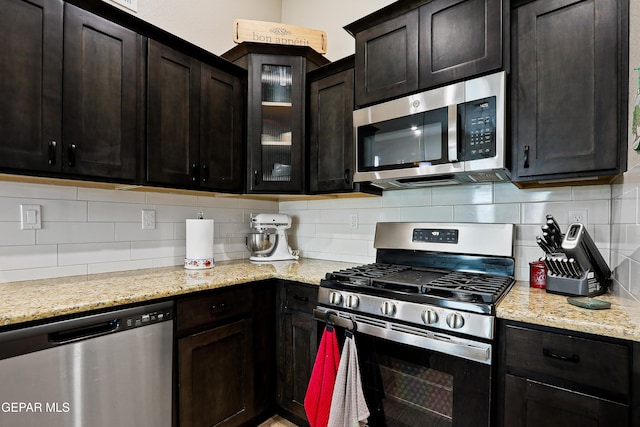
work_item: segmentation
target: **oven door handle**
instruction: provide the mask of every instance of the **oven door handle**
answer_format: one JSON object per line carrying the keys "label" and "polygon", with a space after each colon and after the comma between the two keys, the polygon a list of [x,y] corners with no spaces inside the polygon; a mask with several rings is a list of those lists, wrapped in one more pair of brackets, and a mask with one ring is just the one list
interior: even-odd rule
{"label": "oven door handle", "polygon": [[447,142],[448,154],[448,162],[458,162],[458,131],[457,104],[453,104],[448,106],[447,116],[448,126],[448,138]]}

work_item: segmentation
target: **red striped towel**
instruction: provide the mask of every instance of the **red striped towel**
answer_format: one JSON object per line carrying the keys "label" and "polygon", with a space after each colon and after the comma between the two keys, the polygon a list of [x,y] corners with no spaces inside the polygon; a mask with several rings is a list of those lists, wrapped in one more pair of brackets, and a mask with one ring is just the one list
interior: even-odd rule
{"label": "red striped towel", "polygon": [[333,391],[340,359],[339,347],[335,332],[332,327],[329,331],[325,326],[304,401],[304,407],[311,427],[326,427],[328,422]]}

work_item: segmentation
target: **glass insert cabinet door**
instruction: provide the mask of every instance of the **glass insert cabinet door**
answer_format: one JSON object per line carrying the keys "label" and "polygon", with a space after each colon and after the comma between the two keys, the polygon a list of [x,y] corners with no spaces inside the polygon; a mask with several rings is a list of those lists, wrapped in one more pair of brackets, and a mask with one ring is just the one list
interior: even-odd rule
{"label": "glass insert cabinet door", "polygon": [[261,104],[262,115],[260,140],[262,181],[268,182],[279,181],[291,181],[292,177],[291,171],[292,159],[292,124],[293,120],[292,113],[292,66],[282,65],[262,64],[260,77],[262,95]]}
{"label": "glass insert cabinet door", "polygon": [[266,193],[300,193],[304,191],[303,173],[304,155],[303,151],[304,139],[304,75],[305,65],[303,57],[291,55],[250,54],[250,72],[248,92],[249,103],[248,110],[248,183],[247,188],[249,192]]}

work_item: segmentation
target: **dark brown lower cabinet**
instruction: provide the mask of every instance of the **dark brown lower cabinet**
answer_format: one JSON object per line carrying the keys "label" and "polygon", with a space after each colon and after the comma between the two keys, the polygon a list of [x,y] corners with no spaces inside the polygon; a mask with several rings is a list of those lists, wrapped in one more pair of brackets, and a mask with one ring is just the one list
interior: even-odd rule
{"label": "dark brown lower cabinet", "polygon": [[197,427],[257,425],[261,419],[275,412],[275,284],[273,280],[229,287],[177,299],[177,407],[178,425],[182,427]]}
{"label": "dark brown lower cabinet", "polygon": [[304,408],[304,398],[315,360],[318,346],[317,323],[312,314],[317,302],[317,286],[288,282],[282,282],[279,287],[279,314],[277,336],[278,356],[277,402],[283,415],[299,425],[308,425]]}
{"label": "dark brown lower cabinet", "polygon": [[250,319],[244,319],[178,339],[180,410],[180,426],[198,427],[211,426],[233,426],[247,420],[252,416],[253,391],[254,387],[253,372],[252,324]]}
{"label": "dark brown lower cabinet", "polygon": [[633,379],[638,376],[632,365],[634,351],[630,342],[622,340],[516,322],[501,322],[499,331],[500,353],[498,364],[498,409],[497,425],[507,427],[559,427],[636,426],[632,419],[636,410],[632,390]]}

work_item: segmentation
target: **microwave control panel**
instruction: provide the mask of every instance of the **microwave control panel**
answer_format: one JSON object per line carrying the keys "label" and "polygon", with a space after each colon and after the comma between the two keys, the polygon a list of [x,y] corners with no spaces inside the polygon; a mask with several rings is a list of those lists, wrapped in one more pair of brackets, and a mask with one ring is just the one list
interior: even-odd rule
{"label": "microwave control panel", "polygon": [[464,104],[463,116],[464,124],[464,160],[471,160],[495,157],[496,153],[496,97],[490,97],[468,102]]}

